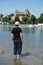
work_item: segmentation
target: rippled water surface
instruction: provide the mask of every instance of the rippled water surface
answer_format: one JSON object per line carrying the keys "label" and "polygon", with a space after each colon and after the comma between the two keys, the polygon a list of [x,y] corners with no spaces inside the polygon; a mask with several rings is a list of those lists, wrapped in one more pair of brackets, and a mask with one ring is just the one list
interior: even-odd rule
{"label": "rippled water surface", "polygon": [[[16,64],[20,65],[43,65],[43,26],[38,26],[40,27],[36,26],[38,27],[26,28],[22,28],[23,34],[23,42],[22,53],[21,60],[16,61],[18,60],[14,60],[13,55],[13,42],[11,38],[11,28],[12,30],[11,26],[7,25],[0,25],[0,48],[2,51],[3,49],[5,53],[3,54],[5,55],[0,55],[0,65],[18,65]],[[28,63],[29,63],[30,64],[28,64]]]}

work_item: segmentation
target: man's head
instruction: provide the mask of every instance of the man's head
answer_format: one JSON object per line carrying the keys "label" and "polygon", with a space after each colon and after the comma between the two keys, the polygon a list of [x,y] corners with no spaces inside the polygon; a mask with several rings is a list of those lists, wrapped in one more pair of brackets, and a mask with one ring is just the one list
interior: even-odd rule
{"label": "man's head", "polygon": [[19,26],[19,22],[17,20],[15,23],[15,26]]}

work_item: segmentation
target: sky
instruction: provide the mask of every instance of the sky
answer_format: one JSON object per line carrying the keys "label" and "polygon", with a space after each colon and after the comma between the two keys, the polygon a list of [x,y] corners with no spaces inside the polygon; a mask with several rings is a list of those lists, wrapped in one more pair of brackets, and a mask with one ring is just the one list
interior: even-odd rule
{"label": "sky", "polygon": [[8,14],[15,13],[15,10],[23,11],[28,8],[29,11],[32,16],[32,14],[35,15],[37,17],[39,17],[42,12],[43,14],[43,0],[0,0],[0,14]]}

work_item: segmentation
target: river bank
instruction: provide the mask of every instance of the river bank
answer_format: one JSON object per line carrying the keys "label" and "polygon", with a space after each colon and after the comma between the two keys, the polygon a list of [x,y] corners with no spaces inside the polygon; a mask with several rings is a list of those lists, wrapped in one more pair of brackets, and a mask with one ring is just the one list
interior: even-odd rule
{"label": "river bank", "polygon": [[23,28],[27,28],[36,27],[43,26],[43,24],[33,24],[35,25],[31,24],[21,24],[20,27]]}
{"label": "river bank", "polygon": [[[20,24],[19,27],[24,28],[26,28],[37,27],[43,26],[43,22],[42,24],[33,24],[35,25],[31,24]],[[14,27],[14,23],[13,25],[9,25],[12,27]]]}

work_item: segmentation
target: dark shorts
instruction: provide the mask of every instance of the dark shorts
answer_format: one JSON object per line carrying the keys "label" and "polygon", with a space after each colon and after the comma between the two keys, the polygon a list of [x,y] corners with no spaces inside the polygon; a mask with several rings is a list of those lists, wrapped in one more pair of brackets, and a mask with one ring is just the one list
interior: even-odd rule
{"label": "dark shorts", "polygon": [[21,40],[14,40],[14,55],[18,54],[21,55],[22,48],[22,44]]}

